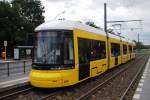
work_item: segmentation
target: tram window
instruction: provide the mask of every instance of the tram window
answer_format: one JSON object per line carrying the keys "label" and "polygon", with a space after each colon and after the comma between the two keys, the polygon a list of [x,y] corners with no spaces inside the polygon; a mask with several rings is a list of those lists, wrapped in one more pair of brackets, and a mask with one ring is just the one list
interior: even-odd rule
{"label": "tram window", "polygon": [[127,54],[127,45],[123,45],[123,54]]}
{"label": "tram window", "polygon": [[78,38],[78,45],[79,59],[79,63],[86,63],[90,61],[90,56],[91,44],[91,40],[80,38]]}
{"label": "tram window", "polygon": [[112,57],[116,57],[120,55],[120,44],[115,43],[111,43],[111,55]]}
{"label": "tram window", "polygon": [[73,64],[74,64],[74,57],[73,40],[73,36],[72,31],[41,31],[43,32],[38,32],[37,35],[37,42],[35,47],[36,47],[35,51],[36,51],[34,63],[38,64],[55,65]]}
{"label": "tram window", "polygon": [[[98,41],[92,40],[92,47],[91,47],[91,60],[97,60],[97,59],[100,59],[100,54],[99,51],[100,51],[100,46],[99,46],[99,42]],[[99,55],[98,55],[99,54]]]}
{"label": "tram window", "polygon": [[100,41],[92,40],[91,53],[91,60],[95,60],[102,59],[106,58],[106,47],[105,42]]}
{"label": "tram window", "polygon": [[132,52],[136,53],[135,52],[136,50],[135,46],[132,46]]}
{"label": "tram window", "polygon": [[133,47],[129,46],[129,53],[132,53],[132,48]]}
{"label": "tram window", "polygon": [[106,46],[105,42],[101,41],[100,42],[99,44],[100,48],[100,52],[99,50],[100,55],[100,59],[102,59],[106,58]]}
{"label": "tram window", "polygon": [[106,46],[105,42],[101,41],[99,45],[100,45],[100,58],[102,59],[106,58]]}
{"label": "tram window", "polygon": [[64,46],[64,64],[73,64],[74,62],[74,52],[73,49],[74,51],[73,47],[74,49],[73,44],[73,39],[72,34],[71,36],[69,32],[67,32],[66,34],[65,32]]}

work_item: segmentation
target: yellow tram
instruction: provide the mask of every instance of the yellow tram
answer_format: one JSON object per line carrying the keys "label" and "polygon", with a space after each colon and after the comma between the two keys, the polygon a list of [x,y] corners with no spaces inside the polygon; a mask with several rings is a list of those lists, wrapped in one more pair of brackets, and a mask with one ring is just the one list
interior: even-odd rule
{"label": "yellow tram", "polygon": [[[114,67],[123,63],[125,63],[129,60],[135,58],[135,53],[133,53],[133,49],[134,45],[133,44],[123,40],[114,35],[110,35],[108,39],[108,41],[104,31],[89,26],[81,23],[77,22],[62,20],[56,20],[58,21],[53,21],[44,23],[39,26],[35,29],[36,35],[36,43],[35,47],[34,58],[31,71],[30,72],[30,81],[32,85],[36,87],[47,88],[52,88],[68,86],[76,84],[85,80],[91,77],[93,77],[97,76]],[[129,48],[130,45],[130,54],[128,49]],[[128,59],[128,55],[130,55],[130,59]],[[107,50],[107,49],[109,45],[109,50]]]}

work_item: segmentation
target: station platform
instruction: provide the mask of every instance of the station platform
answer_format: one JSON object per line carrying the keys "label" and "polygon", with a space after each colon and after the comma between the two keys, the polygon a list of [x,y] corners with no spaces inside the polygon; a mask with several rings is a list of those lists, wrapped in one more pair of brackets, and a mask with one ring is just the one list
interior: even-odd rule
{"label": "station platform", "polygon": [[0,59],[0,64],[4,63],[8,63],[21,61],[32,61],[32,59],[25,59],[19,60],[9,59],[5,59],[7,60]]}
{"label": "station platform", "polygon": [[1,92],[11,89],[19,87],[25,85],[29,84],[29,77],[25,75],[24,76],[20,76],[11,78],[4,79],[3,81],[0,81],[0,92]]}
{"label": "station platform", "polygon": [[31,62],[33,62],[29,59],[23,60],[18,60],[8,59],[5,61],[1,59],[0,60],[0,92],[1,92],[11,89],[15,88],[29,84],[29,73],[31,66]]}
{"label": "station platform", "polygon": [[135,93],[133,97],[133,100],[150,100],[150,56],[149,58],[144,71],[139,83]]}
{"label": "station platform", "polygon": [[5,63],[10,62],[14,62],[14,60],[12,59],[7,59],[6,61],[1,59],[0,58],[0,63]]}

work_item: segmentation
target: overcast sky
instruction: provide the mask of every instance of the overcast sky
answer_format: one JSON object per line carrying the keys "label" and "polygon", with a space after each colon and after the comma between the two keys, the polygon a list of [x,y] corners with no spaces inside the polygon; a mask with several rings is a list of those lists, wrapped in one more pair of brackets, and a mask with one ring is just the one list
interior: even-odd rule
{"label": "overcast sky", "polygon": [[[45,20],[48,21],[53,20],[56,16],[57,15],[62,12],[64,11],[67,13],[61,14],[61,15],[57,17],[57,19],[64,18],[67,20],[80,21],[84,22],[88,21],[92,21],[96,23],[95,24],[103,28],[103,15],[104,11],[103,10],[104,2],[108,3],[107,4],[108,20],[144,20],[142,23],[138,22],[119,23],[117,24],[122,24],[122,34],[125,35],[129,36],[132,39],[137,40],[137,33],[141,34],[140,35],[140,41],[144,42],[144,44],[150,44],[150,27],[149,29],[150,23],[150,0],[41,0],[45,9],[45,14],[44,12]],[[140,28],[142,27],[144,29],[135,29],[131,31],[131,28]]]}

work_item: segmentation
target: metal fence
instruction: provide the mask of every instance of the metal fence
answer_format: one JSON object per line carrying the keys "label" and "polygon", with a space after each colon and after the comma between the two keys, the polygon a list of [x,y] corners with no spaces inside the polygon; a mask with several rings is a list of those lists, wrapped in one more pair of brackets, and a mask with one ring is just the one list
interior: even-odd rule
{"label": "metal fence", "polygon": [[18,61],[9,62],[1,63],[0,66],[0,79],[4,78],[5,77],[9,77],[13,76],[17,75],[15,76],[20,75],[29,74],[29,73],[31,66],[32,60],[22,60]]}
{"label": "metal fence", "polygon": [[136,54],[143,54],[150,55],[150,49],[137,49],[136,52]]}

